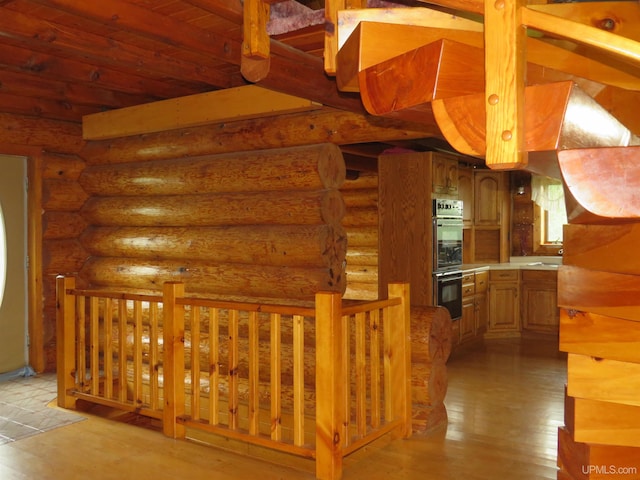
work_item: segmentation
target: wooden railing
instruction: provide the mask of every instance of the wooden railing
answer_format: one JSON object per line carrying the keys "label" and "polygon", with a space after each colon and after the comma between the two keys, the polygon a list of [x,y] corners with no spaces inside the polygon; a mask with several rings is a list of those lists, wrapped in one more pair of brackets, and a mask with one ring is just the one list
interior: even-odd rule
{"label": "wooden railing", "polygon": [[317,293],[315,308],[218,301],[185,297],[182,283],[165,283],[162,297],[75,289],[74,278],[58,278],[58,404],[71,409],[78,398],[162,420],[164,434],[176,438],[185,438],[189,431],[202,431],[315,460],[317,478],[341,478],[343,458],[386,433],[403,438],[411,435],[411,377],[408,285],[390,284],[388,299],[344,305],[338,293]]}

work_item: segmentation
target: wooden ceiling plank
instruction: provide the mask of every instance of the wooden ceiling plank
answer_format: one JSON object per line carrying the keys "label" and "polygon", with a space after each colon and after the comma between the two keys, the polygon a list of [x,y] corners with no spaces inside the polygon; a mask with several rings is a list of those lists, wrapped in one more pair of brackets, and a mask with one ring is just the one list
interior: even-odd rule
{"label": "wooden ceiling plank", "polygon": [[77,105],[57,100],[51,100],[45,92],[41,92],[41,95],[36,97],[30,96],[27,97],[14,94],[0,93],[0,110],[1,112],[45,118],[56,120],[62,120],[80,123],[82,116],[98,112],[103,109],[98,107],[85,106]]}
{"label": "wooden ceiling plank", "polygon": [[213,70],[204,68],[200,65],[191,64],[178,59],[117,42],[108,38],[81,31],[72,31],[68,28],[59,26],[51,22],[43,22],[35,18],[5,8],[0,16],[0,35],[4,38],[4,42],[65,58],[91,62],[96,65],[106,65],[119,70],[132,71],[159,79],[169,77],[186,81],[204,83],[223,89],[230,86],[229,77]]}
{"label": "wooden ceiling plank", "polygon": [[113,25],[122,30],[151,38],[170,45],[201,51],[220,61],[239,65],[241,47],[240,43],[200,29],[188,24],[125,1],[117,0],[111,0],[107,2],[79,2],[75,0],[32,0],[32,1],[55,7],[60,10],[107,25]]}
{"label": "wooden ceiling plank", "polygon": [[300,98],[278,93],[255,86],[246,86],[167,100],[89,115],[83,119],[83,137],[88,140],[115,138],[190,127],[206,124],[290,113],[321,108],[319,104]]}
{"label": "wooden ceiling plank", "polygon": [[202,9],[215,15],[223,18],[239,25],[242,25],[243,19],[243,6],[241,0],[183,0],[184,2]]}
{"label": "wooden ceiling plank", "polygon": [[77,105],[95,106],[101,108],[119,108],[157,100],[157,98],[148,94],[134,95],[101,88],[99,86],[48,79],[46,77],[8,71],[4,71],[1,75],[2,87],[2,92],[22,96],[43,97],[52,100]]}
{"label": "wooden ceiling plank", "polygon": [[192,94],[194,86],[182,85],[177,82],[162,81],[146,77],[133,75],[106,67],[94,65],[77,60],[59,57],[45,53],[35,52],[31,50],[4,43],[0,51],[0,66],[5,69],[19,72],[32,74],[48,81],[54,80],[91,85],[101,88],[114,90],[135,95],[148,95],[148,92],[154,92],[155,96],[162,98]]}

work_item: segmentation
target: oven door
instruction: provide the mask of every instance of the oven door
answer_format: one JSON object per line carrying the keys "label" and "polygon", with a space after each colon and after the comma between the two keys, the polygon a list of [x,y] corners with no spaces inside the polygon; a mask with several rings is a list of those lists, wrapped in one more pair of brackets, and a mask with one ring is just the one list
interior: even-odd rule
{"label": "oven door", "polygon": [[458,320],[462,314],[462,271],[452,271],[448,272],[438,273],[434,274],[434,303],[439,306],[442,306],[448,309],[452,320]]}
{"label": "oven door", "polygon": [[444,270],[450,270],[458,268],[462,265],[463,235],[463,225],[461,219],[455,219],[433,218],[434,236],[434,257],[433,261],[434,271],[437,272]]}

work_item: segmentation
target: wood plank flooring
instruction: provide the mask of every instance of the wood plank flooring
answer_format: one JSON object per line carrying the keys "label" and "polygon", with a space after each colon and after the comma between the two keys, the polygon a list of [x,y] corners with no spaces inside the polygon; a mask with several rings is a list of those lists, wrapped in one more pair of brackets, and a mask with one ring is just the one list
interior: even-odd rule
{"label": "wood plank flooring", "polygon": [[[347,460],[343,479],[393,480],[500,479],[556,479],[557,427],[563,424],[564,385],[566,380],[566,358],[557,351],[557,343],[548,339],[490,340],[482,347],[449,359],[449,387],[446,402],[449,415],[449,425],[427,436],[414,435],[411,439],[382,442]],[[0,446],[0,478],[4,480],[49,479],[103,479],[170,480],[181,479],[313,479],[312,474],[189,442],[172,440],[155,431],[90,415],[87,420]]]}

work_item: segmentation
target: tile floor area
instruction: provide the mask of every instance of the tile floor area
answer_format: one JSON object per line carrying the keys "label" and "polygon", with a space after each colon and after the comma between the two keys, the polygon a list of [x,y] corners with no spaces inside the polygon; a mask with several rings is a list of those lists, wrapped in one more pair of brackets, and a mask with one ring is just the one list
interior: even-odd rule
{"label": "tile floor area", "polygon": [[57,408],[55,404],[49,405],[57,397],[56,374],[44,374],[30,377],[22,377],[0,382],[0,445],[50,430],[82,420],[84,417],[68,411]]}

